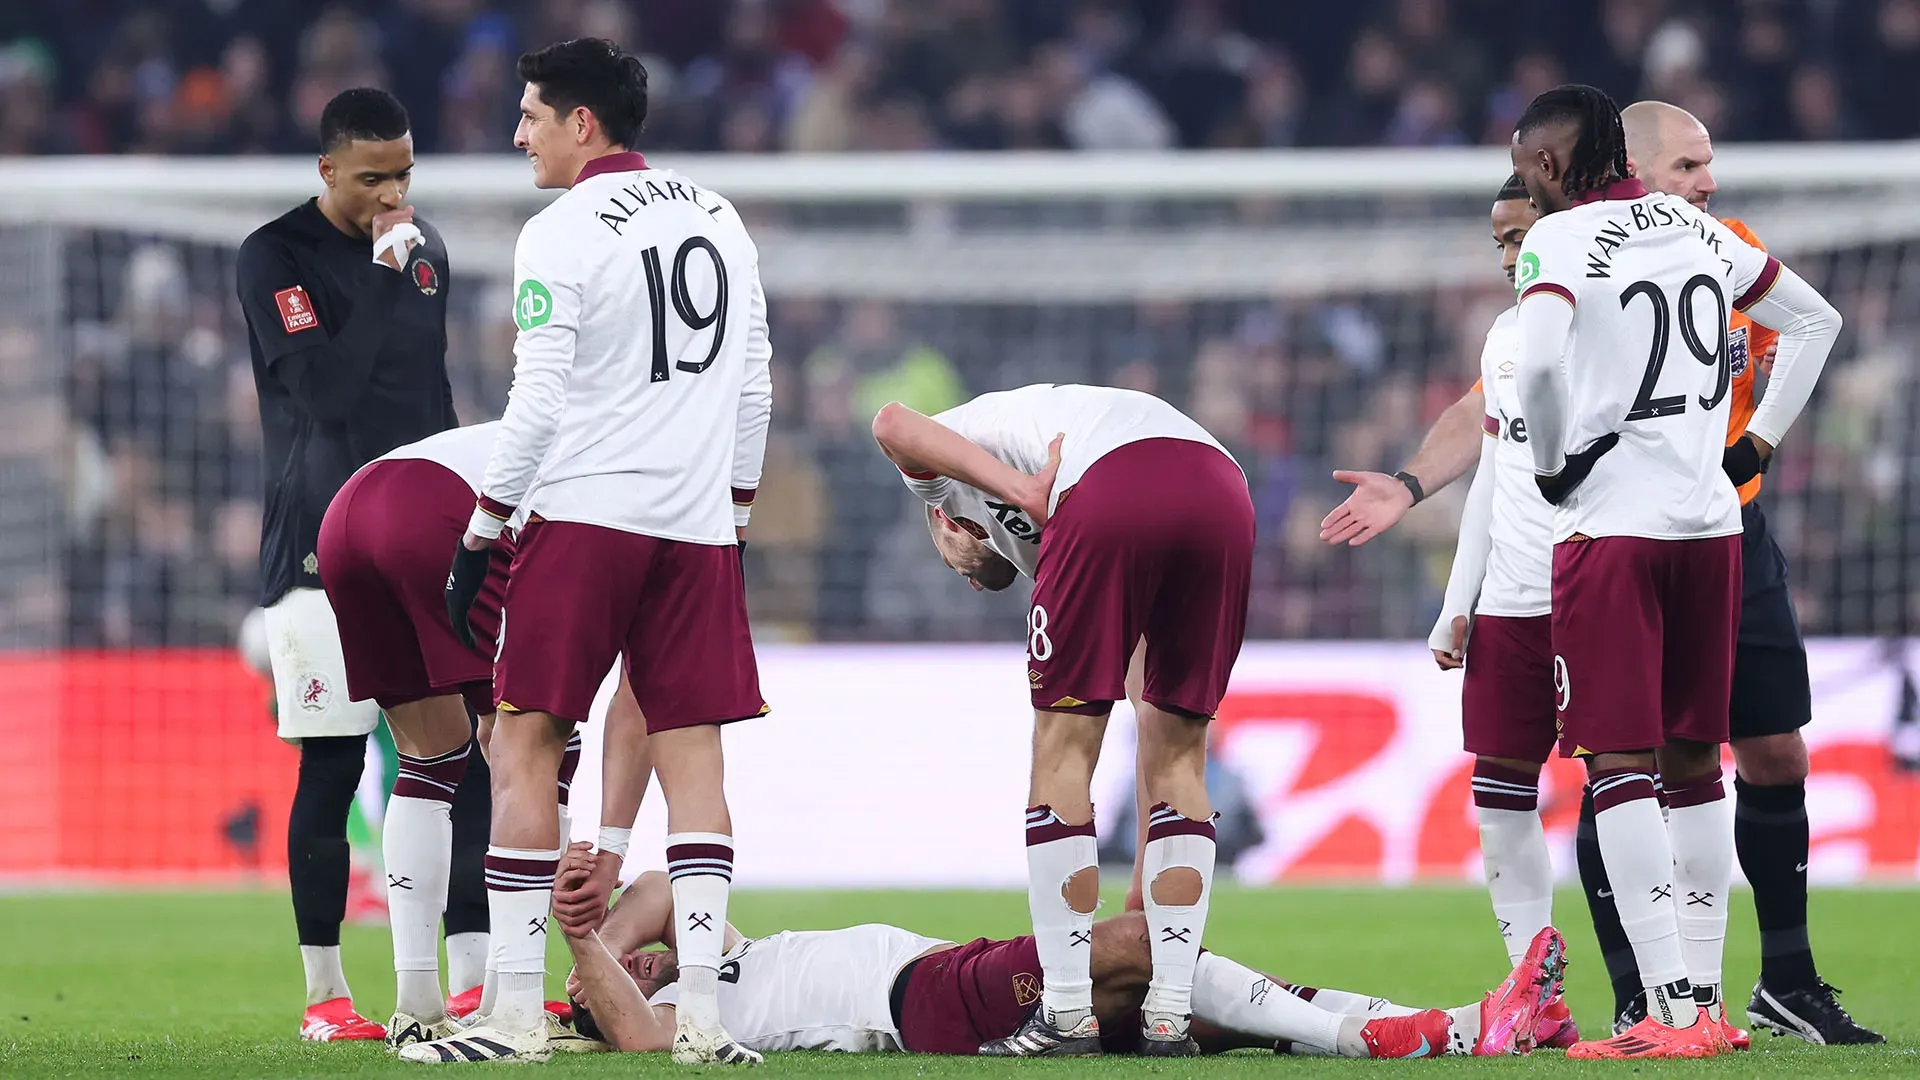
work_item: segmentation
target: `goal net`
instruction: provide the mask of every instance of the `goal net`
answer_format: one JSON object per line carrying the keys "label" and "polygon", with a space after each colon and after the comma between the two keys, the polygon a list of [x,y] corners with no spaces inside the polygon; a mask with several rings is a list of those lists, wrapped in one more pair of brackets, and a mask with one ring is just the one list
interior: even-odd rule
{"label": "goal net", "polygon": [[[1487,209],[1509,170],[1504,153],[1479,149],[1141,156],[689,157],[668,164],[735,200],[760,246],[775,350],[776,408],[747,574],[759,641],[1017,641],[1025,590],[983,598],[934,562],[921,515],[867,432],[875,409],[894,398],[931,413],[981,392],[1041,381],[1106,383],[1153,391],[1186,410],[1236,452],[1253,486],[1260,539],[1249,625],[1252,638],[1406,640],[1424,637],[1444,590],[1463,483],[1414,510],[1402,527],[1358,550],[1319,543],[1318,520],[1345,495],[1333,468],[1395,469],[1440,410],[1474,382],[1484,330],[1512,298],[1488,232]],[[255,601],[262,465],[246,334],[233,294],[233,252],[247,232],[319,190],[311,160],[120,159],[0,161],[0,446],[0,642],[13,685],[54,700],[187,719],[223,709],[220,731],[259,734],[264,689],[234,686],[224,668],[237,628]],[[1809,635],[1905,639],[1920,599],[1920,425],[1920,147],[1889,145],[1724,149],[1714,212],[1740,217],[1842,310],[1848,326],[1820,389],[1769,474],[1763,499],[1786,556]],[[511,253],[520,223],[547,201],[515,158],[423,158],[411,199],[444,232],[451,256],[449,369],[463,422],[498,415],[512,374]],[[34,744],[12,739],[0,773],[31,778]],[[157,647],[177,657],[204,647],[208,666],[142,666]],[[219,758],[226,736],[206,733],[180,759]],[[103,766],[79,791],[138,783]],[[68,663],[52,674],[21,650],[59,650]]]}

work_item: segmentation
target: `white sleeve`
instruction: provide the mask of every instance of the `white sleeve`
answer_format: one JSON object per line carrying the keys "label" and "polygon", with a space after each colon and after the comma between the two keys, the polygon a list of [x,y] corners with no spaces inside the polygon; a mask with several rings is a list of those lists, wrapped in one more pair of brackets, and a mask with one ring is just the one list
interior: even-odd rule
{"label": "white sleeve", "polygon": [[523,227],[515,252],[515,366],[509,398],[483,479],[480,503],[471,526],[477,535],[495,536],[523,501],[556,434],[564,414],[582,309],[583,290],[554,226],[536,217]]}
{"label": "white sleeve", "polygon": [[1482,450],[1463,510],[1456,549],[1439,617],[1429,637],[1431,649],[1448,652],[1452,647],[1452,622],[1455,617],[1471,616],[1483,584],[1491,546],[1492,507],[1496,483],[1495,474],[1498,439],[1484,436]]}
{"label": "white sleeve", "polygon": [[768,327],[766,299],[756,267],[752,274],[748,335],[745,357],[747,368],[738,408],[733,474],[731,482],[735,524],[743,528],[748,524],[754,499],[762,477],[773,395],[770,365],[772,351]]}
{"label": "white sleeve", "polygon": [[1775,259],[1768,258],[1768,266],[1735,305],[1760,324],[1776,330],[1780,334],[1777,354],[1763,397],[1747,427],[1748,432],[1776,447],[1807,403],[1841,329],[1842,317],[1819,292]]}
{"label": "white sleeve", "polygon": [[1567,355],[1570,349],[1580,267],[1578,248],[1546,219],[1529,231],[1516,272],[1516,287],[1519,291],[1520,360],[1516,372],[1517,391],[1530,434],[1529,443],[1538,476],[1556,476],[1564,466],[1568,405]]}

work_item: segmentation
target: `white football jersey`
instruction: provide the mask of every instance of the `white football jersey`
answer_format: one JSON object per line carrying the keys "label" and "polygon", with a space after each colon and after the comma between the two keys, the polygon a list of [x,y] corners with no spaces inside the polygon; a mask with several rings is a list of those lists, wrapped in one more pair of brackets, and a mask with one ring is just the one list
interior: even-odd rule
{"label": "white football jersey", "polygon": [[471,487],[477,495],[481,489],[484,474],[499,426],[499,421],[489,421],[478,424],[449,429],[394,449],[375,461],[414,459],[429,460],[446,468],[457,475]]}
{"label": "white football jersey", "polygon": [[[1013,390],[989,393],[932,417],[1012,467],[1034,475],[1047,465],[1051,441],[1063,433],[1062,456],[1048,508],[1051,514],[1060,493],[1075,485],[1097,460],[1121,446],[1149,439],[1170,438],[1203,443],[1228,453],[1203,427],[1160,398],[1133,390],[1077,385],[1036,384]],[[945,477],[920,478],[908,474],[905,482],[917,495],[952,518],[972,522],[986,531],[985,542],[1031,579],[1037,567],[1040,535],[1025,514],[964,483]]]}
{"label": "white football jersey", "polygon": [[[763,1053],[793,1051],[888,1052],[903,1049],[889,1006],[893,979],[913,959],[946,942],[883,924],[866,924],[836,931],[785,931],[769,937],[743,940],[724,956],[717,990],[721,1024],[742,1045]],[[668,984],[649,999],[652,1005],[677,1005],[679,984]]]}
{"label": "white football jersey", "polygon": [[501,518],[515,506],[550,519],[590,523],[639,534],[706,544],[732,544],[759,480],[771,403],[770,348],[756,247],[729,201],[670,170],[648,167],[639,154],[621,153],[590,161],[581,179],[523,226],[515,254],[516,361],[512,388],[483,486],[482,508]]}
{"label": "white football jersey", "polygon": [[1526,618],[1550,613],[1554,509],[1540,493],[1534,478],[1534,463],[1527,442],[1528,436],[1517,393],[1516,367],[1520,360],[1517,306],[1502,313],[1488,331],[1481,361],[1481,378],[1485,404],[1484,432],[1499,441],[1494,454],[1494,487],[1489,531],[1490,543],[1485,573],[1475,613]]}
{"label": "white football jersey", "polygon": [[[1611,431],[1620,441],[1556,510],[1554,537],[1623,535],[1667,539],[1729,535],[1742,531],[1738,495],[1721,467],[1730,404],[1729,309],[1745,309],[1764,295],[1778,273],[1780,264],[1683,200],[1627,182],[1615,185],[1609,194],[1541,218],[1527,234],[1515,281],[1524,303],[1572,304],[1571,339],[1565,350],[1566,409],[1564,451],[1580,452]],[[1529,355],[1522,363],[1547,362]]]}

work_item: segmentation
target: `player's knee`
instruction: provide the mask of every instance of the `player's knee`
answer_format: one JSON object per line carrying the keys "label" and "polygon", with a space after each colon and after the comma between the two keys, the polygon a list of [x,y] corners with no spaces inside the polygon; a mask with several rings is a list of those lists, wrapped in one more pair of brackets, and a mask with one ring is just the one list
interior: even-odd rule
{"label": "player's knee", "polygon": [[1085,867],[1068,877],[1062,888],[1063,899],[1071,910],[1079,914],[1092,914],[1098,905],[1099,879],[1097,867]]}
{"label": "player's knee", "polygon": [[1186,866],[1173,866],[1162,871],[1151,881],[1150,894],[1155,904],[1163,906],[1190,906],[1198,903],[1205,886],[1197,868]]}
{"label": "player's knee", "polygon": [[1732,745],[1738,776],[1747,783],[1759,786],[1786,786],[1805,782],[1810,772],[1807,745],[1798,731],[1736,740]]}
{"label": "player's knee", "polygon": [[1674,741],[1661,748],[1657,755],[1657,766],[1661,775],[1663,786],[1669,789],[1719,776],[1721,745],[1683,741]]}

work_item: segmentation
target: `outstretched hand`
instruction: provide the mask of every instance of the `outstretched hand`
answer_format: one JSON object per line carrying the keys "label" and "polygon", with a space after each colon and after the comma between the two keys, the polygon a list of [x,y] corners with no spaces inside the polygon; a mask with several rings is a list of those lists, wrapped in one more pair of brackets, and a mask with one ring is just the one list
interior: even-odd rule
{"label": "outstretched hand", "polygon": [[1354,484],[1355,488],[1348,498],[1325,517],[1321,523],[1320,540],[1330,544],[1361,545],[1394,526],[1413,505],[1413,497],[1406,485],[1389,474],[1367,471],[1336,470],[1331,475],[1336,482]]}

